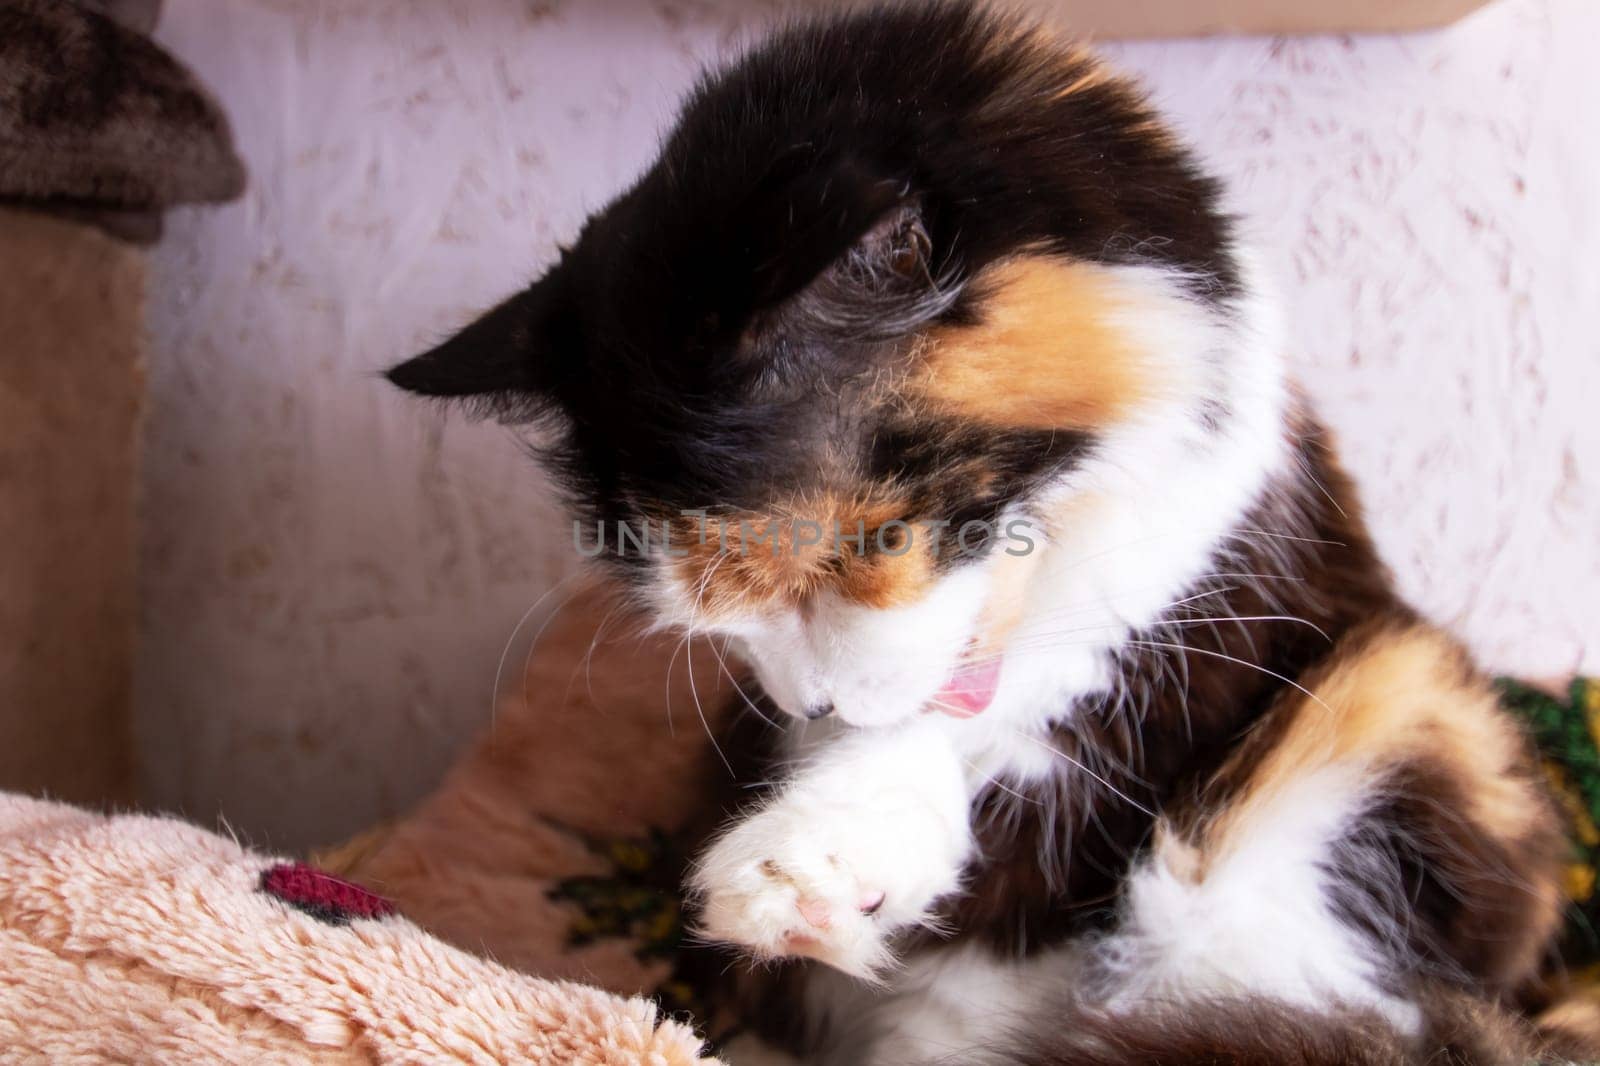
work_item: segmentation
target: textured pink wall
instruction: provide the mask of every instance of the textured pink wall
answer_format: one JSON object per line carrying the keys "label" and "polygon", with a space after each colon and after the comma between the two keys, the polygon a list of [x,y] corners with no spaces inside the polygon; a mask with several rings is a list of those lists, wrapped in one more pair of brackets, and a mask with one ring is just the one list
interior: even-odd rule
{"label": "textured pink wall", "polygon": [[[460,4],[298,0],[169,0],[160,37],[216,87],[233,117],[254,181],[242,204],[179,216],[154,259],[150,411],[144,466],[144,592],[137,717],[147,797],[205,819],[220,811],[243,832],[285,847],[335,838],[396,810],[427,789],[468,736],[487,722],[497,664],[520,615],[571,568],[571,544],[540,477],[503,432],[417,408],[372,378],[374,370],[439,336],[541,266],[584,217],[640,169],[700,59],[723,53],[767,15],[735,0]],[[1455,624],[1494,668],[1544,675],[1600,665],[1600,275],[1600,132],[1585,104],[1595,98],[1589,44],[1600,37],[1600,8],[1584,0],[1503,0],[1448,31],[1404,38],[1230,39],[1112,46],[1234,185],[1293,313],[1296,369],[1343,439],[1382,545],[1407,591],[1432,615]],[[527,628],[511,644],[510,675],[528,646]]]}

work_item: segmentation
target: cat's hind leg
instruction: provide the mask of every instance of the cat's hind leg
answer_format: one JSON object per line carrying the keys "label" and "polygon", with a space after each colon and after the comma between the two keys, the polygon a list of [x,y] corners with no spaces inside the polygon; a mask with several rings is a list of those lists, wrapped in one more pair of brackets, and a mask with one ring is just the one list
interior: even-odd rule
{"label": "cat's hind leg", "polygon": [[1533,974],[1557,924],[1563,836],[1524,736],[1456,644],[1427,626],[1374,624],[1353,635],[1270,712],[1193,808],[1161,822],[1149,856],[1130,877],[1119,931],[1101,945],[1111,1002],[1115,1007],[1214,995],[1263,995],[1305,1009],[1341,1007],[1380,1012],[1404,1032],[1419,1033],[1426,1020],[1413,990],[1422,977],[1493,996],[1508,993]]}

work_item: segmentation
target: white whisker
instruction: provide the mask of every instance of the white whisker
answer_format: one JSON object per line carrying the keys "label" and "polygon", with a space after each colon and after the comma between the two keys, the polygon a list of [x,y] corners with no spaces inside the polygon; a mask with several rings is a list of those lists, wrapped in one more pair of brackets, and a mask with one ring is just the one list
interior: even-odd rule
{"label": "white whisker", "polygon": [[692,649],[693,639],[688,639],[685,643],[688,680],[697,715],[710,742],[719,759],[723,764],[732,778],[737,776],[725,754],[720,747],[705,715],[698,692],[692,657]]}
{"label": "white whisker", "polygon": [[1318,538],[1308,537],[1256,529],[1242,528],[1237,528],[1230,535],[1245,535],[1258,536],[1302,543],[1323,545],[1339,547],[1348,547],[1344,542]]}
{"label": "white whisker", "polygon": [[1233,656],[1207,649],[1191,647],[1184,645],[1133,639],[1130,643],[1146,646],[1187,651],[1211,656],[1229,661],[1272,677],[1294,688],[1332,713],[1334,709],[1315,694],[1290,678],[1261,666]]}
{"label": "white whisker", "polygon": [[582,572],[574,572],[554,584],[535,600],[519,619],[507,639],[498,660],[491,693],[490,719],[492,732],[497,713],[500,690],[505,664],[518,633],[530,618],[549,597],[564,586],[582,576]]}
{"label": "white whisker", "polygon": [[984,774],[973,761],[964,758],[962,762],[982,780],[988,784],[1020,801],[1036,805],[1040,804],[1041,800],[1026,795],[1002,783],[997,777]]}
{"label": "white whisker", "polygon": [[725,657],[728,645],[731,641],[732,637],[726,637],[722,648],[719,652],[714,642],[709,642],[713,652],[717,659],[722,672],[733,686],[748,708],[770,726],[779,728],[778,724],[761,711],[759,707],[752,701],[728,666]]}
{"label": "white whisker", "polygon": [[1111,783],[1108,779],[1096,772],[1080,760],[1074,758],[1058,748],[1024,732],[1013,730],[1014,735],[1029,742],[1062,759],[1088,774],[1114,794],[1135,808],[1153,818],[1159,817],[1155,811],[1137,801]]}

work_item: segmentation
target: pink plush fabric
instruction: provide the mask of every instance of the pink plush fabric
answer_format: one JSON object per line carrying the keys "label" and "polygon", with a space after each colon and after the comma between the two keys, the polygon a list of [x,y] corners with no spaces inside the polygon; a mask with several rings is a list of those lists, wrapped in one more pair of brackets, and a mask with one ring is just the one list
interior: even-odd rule
{"label": "pink plush fabric", "polygon": [[654,1004],[571,983],[530,978],[442,943],[354,890],[329,892],[304,866],[289,866],[176,820],[135,816],[105,817],[54,803],[0,794],[0,1047],[16,1061],[151,1063],[538,1063],[604,1066],[713,1066],[690,1028],[660,1018]]}

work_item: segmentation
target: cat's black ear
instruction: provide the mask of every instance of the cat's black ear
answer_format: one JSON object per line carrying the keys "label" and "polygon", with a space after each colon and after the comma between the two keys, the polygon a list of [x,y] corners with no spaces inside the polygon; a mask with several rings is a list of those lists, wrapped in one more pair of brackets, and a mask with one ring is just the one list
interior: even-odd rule
{"label": "cat's black ear", "polygon": [[526,289],[511,296],[439,345],[388,370],[385,375],[396,386],[423,395],[442,397],[480,397],[492,395],[533,400],[549,391],[558,356],[551,338],[555,332],[552,320],[556,312],[553,278],[548,276]]}
{"label": "cat's black ear", "polygon": [[914,200],[904,200],[880,214],[874,223],[834,265],[835,270],[855,276],[863,283],[877,287],[919,288],[933,284],[934,276],[931,242],[919,203]]}
{"label": "cat's black ear", "polygon": [[884,340],[911,333],[943,314],[960,295],[960,281],[952,272],[940,270],[919,203],[908,198],[882,211],[863,233],[787,304],[784,313],[786,323],[820,336],[862,340]]}
{"label": "cat's black ear", "polygon": [[755,255],[749,265],[756,306],[774,306],[795,295],[843,257],[859,250],[863,242],[880,243],[870,237],[885,219],[917,210],[907,200],[904,181],[886,177],[873,166],[852,156],[820,159],[810,145],[799,146],[779,159],[763,181],[761,192],[739,220],[739,238]]}

